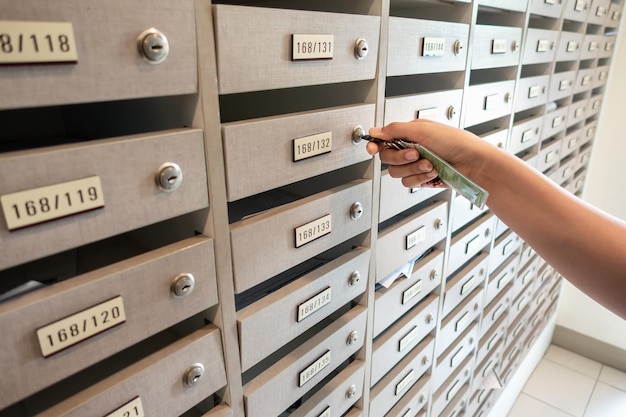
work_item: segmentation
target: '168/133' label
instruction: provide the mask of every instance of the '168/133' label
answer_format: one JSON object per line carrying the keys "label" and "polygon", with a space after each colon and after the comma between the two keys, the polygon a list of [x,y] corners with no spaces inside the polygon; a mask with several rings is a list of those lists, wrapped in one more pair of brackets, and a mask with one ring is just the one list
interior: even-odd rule
{"label": "'168/133' label", "polygon": [[118,325],[125,322],[126,318],[122,296],[118,296],[114,298],[40,328],[36,332],[43,357],[47,357],[53,354],[78,343]]}
{"label": "'168/133' label", "polygon": [[327,234],[331,233],[331,216],[329,213],[328,215],[296,228],[295,231],[295,244],[296,248],[302,246]]}

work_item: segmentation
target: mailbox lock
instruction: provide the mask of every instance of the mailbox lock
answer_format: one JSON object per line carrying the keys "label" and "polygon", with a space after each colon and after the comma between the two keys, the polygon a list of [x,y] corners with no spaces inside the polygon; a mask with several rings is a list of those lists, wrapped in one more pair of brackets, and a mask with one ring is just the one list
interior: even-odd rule
{"label": "mailbox lock", "polygon": [[358,125],[353,128],[352,136],[352,140],[353,144],[358,144],[362,142],[362,138],[366,133],[364,129],[361,125]]}
{"label": "mailbox lock", "polygon": [[356,271],[352,273],[348,281],[350,286],[354,286],[354,285],[358,284],[361,278],[360,273],[357,271]]}
{"label": "mailbox lock", "polygon": [[440,218],[437,218],[435,222],[435,228],[436,230],[440,230],[445,226],[445,222]]}
{"label": "mailbox lock", "polygon": [[362,38],[359,38],[355,43],[354,54],[355,52],[355,57],[360,60],[365,58],[368,54],[369,48],[368,44],[366,40]]}
{"label": "mailbox lock", "polygon": [[348,399],[353,398],[357,393],[357,389],[356,385],[352,384],[348,389],[345,396]]}
{"label": "mailbox lock", "polygon": [[440,275],[438,270],[436,268],[432,270],[430,274],[430,280],[432,281],[436,280],[439,276]]}
{"label": "mailbox lock", "polygon": [[520,48],[520,45],[518,41],[514,40],[511,45],[511,48],[513,52],[517,52]]}
{"label": "mailbox lock", "polygon": [[192,387],[200,382],[204,375],[205,370],[204,366],[200,363],[194,364],[186,370],[183,379],[184,384],[188,387]]}
{"label": "mailbox lock", "polygon": [[424,356],[422,359],[422,365],[427,365],[430,361],[428,356]]}
{"label": "mailbox lock", "polygon": [[153,64],[158,64],[162,62],[167,58],[169,51],[169,44],[166,36],[160,31],[154,28],[150,28],[141,33],[138,38],[138,48],[143,57],[149,62]]}
{"label": "mailbox lock", "polygon": [[421,404],[425,403],[426,399],[426,396],[423,394],[421,394],[418,401],[419,401],[420,405]]}
{"label": "mailbox lock", "polygon": [[363,212],[363,207],[361,203],[359,202],[355,202],[351,207],[350,212],[350,216],[352,220],[356,220],[360,218],[362,216]]}
{"label": "mailbox lock", "polygon": [[430,323],[429,324],[433,322],[434,321],[434,317],[432,313],[429,313],[426,317],[426,323]]}
{"label": "mailbox lock", "polygon": [[457,115],[457,111],[455,107],[453,106],[449,106],[447,112],[447,117],[450,121],[451,120]]}
{"label": "mailbox lock", "polygon": [[453,47],[453,51],[455,55],[459,55],[462,51],[464,47],[463,42],[460,40],[456,40],[454,43]]}
{"label": "mailbox lock", "polygon": [[177,297],[185,297],[189,295],[193,291],[195,284],[195,280],[194,276],[190,273],[181,273],[174,278],[172,282],[171,289],[172,294]]}
{"label": "mailbox lock", "polygon": [[347,343],[348,345],[352,345],[358,341],[358,332],[355,330],[350,333],[347,339]]}
{"label": "mailbox lock", "polygon": [[167,191],[171,191],[175,190],[179,187],[182,182],[183,177],[182,172],[179,166],[174,163],[168,162],[161,165],[157,171],[156,176],[156,182],[160,189]]}

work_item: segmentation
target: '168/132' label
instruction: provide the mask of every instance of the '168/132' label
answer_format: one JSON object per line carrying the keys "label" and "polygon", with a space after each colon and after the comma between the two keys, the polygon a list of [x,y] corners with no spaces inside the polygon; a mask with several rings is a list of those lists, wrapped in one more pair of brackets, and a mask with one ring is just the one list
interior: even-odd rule
{"label": "'168/132' label", "polygon": [[4,195],[0,196],[0,201],[8,229],[13,230],[99,208],[105,206],[100,177],[94,176],[77,180]]}
{"label": "'168/132' label", "polygon": [[296,248],[300,247],[325,235],[331,233],[331,215],[329,214],[295,229],[295,244]]}
{"label": "'168/132' label", "polygon": [[122,296],[118,296],[114,298],[55,322],[38,329],[36,333],[43,356],[47,357],[51,355],[125,322],[126,319]]}
{"label": "'168/132' label", "polygon": [[78,58],[72,23],[68,22],[8,21],[0,21],[0,64],[24,64],[70,62],[76,62]]}
{"label": "'168/132' label", "polygon": [[332,151],[332,132],[330,131],[305,137],[299,138],[293,140],[293,161],[295,162],[322,154],[328,153]]}

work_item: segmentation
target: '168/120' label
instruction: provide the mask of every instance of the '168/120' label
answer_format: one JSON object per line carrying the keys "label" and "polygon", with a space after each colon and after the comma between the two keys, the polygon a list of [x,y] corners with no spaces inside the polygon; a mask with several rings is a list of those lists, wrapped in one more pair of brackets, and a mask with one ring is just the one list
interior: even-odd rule
{"label": "'168/120' label", "polygon": [[53,354],[125,322],[126,318],[122,296],[118,296],[114,298],[40,328],[36,332],[43,357],[47,357]]}

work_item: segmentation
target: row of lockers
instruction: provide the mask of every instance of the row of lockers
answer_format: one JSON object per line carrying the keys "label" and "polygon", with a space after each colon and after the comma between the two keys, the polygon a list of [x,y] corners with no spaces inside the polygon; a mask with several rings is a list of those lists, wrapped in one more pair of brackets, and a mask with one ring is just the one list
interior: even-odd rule
{"label": "row of lockers", "polygon": [[[163,117],[163,109],[150,114],[152,99],[166,97],[164,109],[178,104],[177,97],[210,94],[215,101],[233,93],[369,81],[384,83],[385,77],[481,70],[568,61],[568,71],[543,70],[541,75],[484,83],[473,83],[404,96],[371,99],[264,118],[237,116],[217,128],[192,121],[194,114],[212,109],[175,109],[186,116],[166,122],[168,130],[145,128],[141,121],[124,121],[124,135],[93,134],[55,146],[55,138],[33,148],[0,153],[3,220],[0,272],[4,287],[40,280],[50,285],[0,303],[0,328],[6,336],[0,368],[6,377],[0,389],[0,415],[93,415],[278,416],[360,416],[365,409],[370,416],[485,416],[499,394],[484,382],[493,371],[506,383],[555,309],[561,279],[490,212],[478,209],[449,190],[407,190],[367,155],[359,139],[362,129],[385,122],[427,117],[458,126],[474,126],[516,113],[524,116],[485,138],[522,157],[574,193],[581,189],[609,68],[621,4],[578,1],[457,2],[453,7],[469,10],[484,6],[545,16],[587,22],[590,28],[566,31],[415,18],[229,5],[213,5],[212,16],[197,16],[205,2],[126,4],[119,1],[60,9],[47,4],[2,4],[1,22],[73,22],[54,30],[62,49],[75,49],[77,58],[46,57],[57,65],[21,65],[13,53],[25,40],[44,42],[47,28],[33,24],[5,28],[1,74],[3,120],[29,115],[31,106],[46,117],[41,129],[25,125],[29,137],[68,135],[71,117],[99,111],[86,103],[149,98],[135,103],[149,119]],[[214,19],[216,63],[195,52],[205,46],[196,36]],[[298,33],[333,33],[320,39],[318,55],[296,48]],[[217,86],[199,89],[198,82],[209,66],[217,76]],[[210,177],[215,152],[225,167],[222,176]],[[0,143],[9,143],[17,128],[0,133]],[[101,107],[119,117],[124,103]],[[386,58],[386,73],[379,72],[380,53]],[[307,97],[295,94],[294,108]],[[545,110],[556,100],[556,111]]]}

